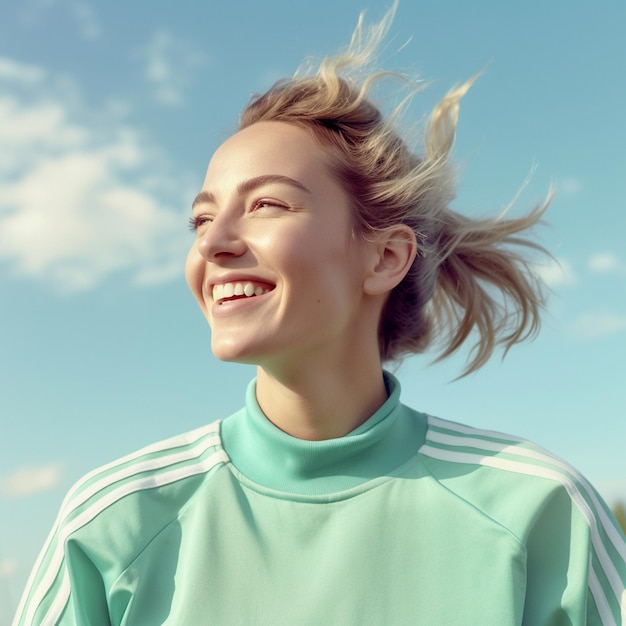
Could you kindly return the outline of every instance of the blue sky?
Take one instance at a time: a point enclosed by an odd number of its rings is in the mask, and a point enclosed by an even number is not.
[[[210,154],[235,128],[237,116],[251,94],[292,73],[305,56],[330,54],[347,43],[361,9],[373,20],[381,17],[388,3],[375,1],[207,1],[184,6],[162,1],[94,3],[83,0],[26,0],[0,5],[0,603],[0,625],[5,624],[67,488],[87,470],[150,443],[225,416],[238,408],[253,369],[218,363],[210,353],[209,331],[184,283],[183,264],[192,237],[187,228],[190,203],[200,187]],[[398,370],[406,403],[435,415],[529,437],[570,461],[592,480],[610,503],[626,499],[626,371],[622,356],[626,350],[626,123],[623,118],[626,4],[617,0],[598,3],[530,0],[526,3],[402,1],[380,64],[433,82],[408,111],[407,122],[420,120],[447,89],[482,69],[486,70],[462,102],[456,153],[460,181],[454,208],[479,217],[501,212],[533,173],[511,213],[520,214],[542,199],[552,183],[558,192],[537,237],[559,260],[540,267],[553,292],[540,337],[457,383],[448,382],[462,370],[463,354],[431,367],[432,354],[409,360]]]

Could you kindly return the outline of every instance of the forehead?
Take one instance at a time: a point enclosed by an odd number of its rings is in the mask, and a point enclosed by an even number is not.
[[[325,152],[306,129],[282,122],[258,122],[236,133],[223,143],[214,154],[209,164],[205,181],[205,187],[220,184],[230,180],[273,174],[285,175],[296,179],[328,177],[329,173]]]

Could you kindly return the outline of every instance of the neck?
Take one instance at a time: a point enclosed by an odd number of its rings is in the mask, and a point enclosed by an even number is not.
[[[262,367],[258,367],[257,382],[257,400],[262,411],[273,424],[293,437],[315,441],[342,437],[362,424],[386,401],[387,395],[380,360],[371,359],[358,364],[352,363],[353,367],[338,367],[319,369],[313,376],[310,372],[278,377]]]

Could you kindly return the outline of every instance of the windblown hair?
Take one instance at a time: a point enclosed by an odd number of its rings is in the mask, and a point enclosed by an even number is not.
[[[475,79],[451,90],[434,109],[424,131],[423,155],[414,154],[395,128],[395,121],[419,87],[404,76],[370,69],[375,54],[395,14],[395,3],[380,23],[365,29],[362,14],[346,53],[323,59],[316,69],[301,69],[290,79],[279,81],[261,96],[255,96],[240,117],[240,130],[260,121],[280,121],[307,128],[328,153],[331,171],[343,186],[354,205],[356,228],[364,237],[399,223],[410,226],[418,242],[418,254],[404,280],[390,293],[379,323],[379,344],[382,361],[397,360],[409,354],[423,352],[435,343],[440,347],[439,361],[457,351],[474,330],[478,336],[462,376],[482,367],[499,344],[505,350],[538,333],[543,296],[541,284],[523,252],[529,249],[543,250],[536,244],[518,234],[537,223],[548,205],[549,199],[522,218],[470,219],[448,208],[454,196],[455,179],[450,163],[460,100]],[[389,75],[399,77],[408,94],[387,119],[368,98],[373,86]]]

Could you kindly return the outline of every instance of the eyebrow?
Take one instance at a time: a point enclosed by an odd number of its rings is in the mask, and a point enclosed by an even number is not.
[[[264,185],[272,183],[278,183],[287,184],[310,194],[310,190],[306,188],[303,184],[296,180],[284,175],[275,175],[270,174],[263,175],[246,180],[239,184],[237,188],[237,192],[240,196],[246,194]],[[204,190],[197,195],[192,204],[192,209],[199,204],[206,204],[215,203],[215,197],[211,192]]]

